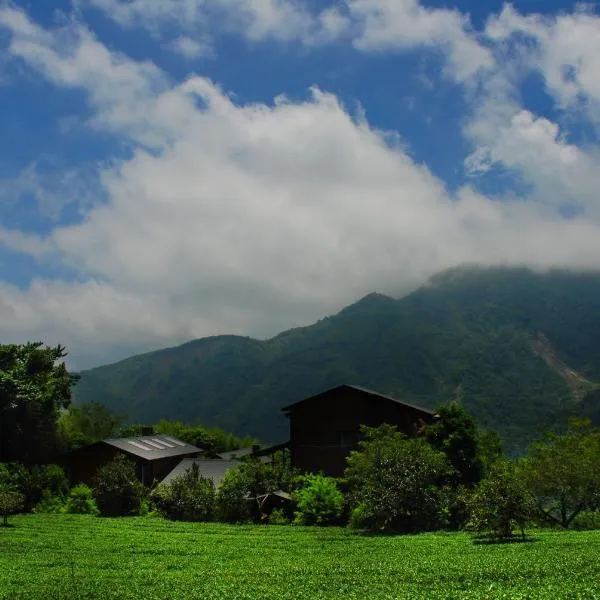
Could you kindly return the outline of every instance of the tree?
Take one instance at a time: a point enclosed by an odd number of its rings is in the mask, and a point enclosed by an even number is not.
[[[94,498],[102,516],[125,516],[138,514],[144,497],[144,486],[136,479],[135,464],[126,457],[120,455],[99,469],[94,484]]]
[[[8,526],[8,517],[11,515],[17,514],[24,509],[24,500],[23,495],[6,487],[0,487],[0,514],[3,518],[3,526]]]
[[[296,522],[306,525],[327,525],[336,522],[339,518],[343,509],[344,498],[336,483],[335,479],[319,474],[313,474],[302,477],[302,485],[295,493],[297,503]]]
[[[425,434],[426,439],[433,447],[446,455],[455,472],[452,483],[473,486],[482,478],[484,465],[482,458],[480,433],[477,423],[459,403],[454,402],[445,406],[440,407],[437,411],[437,419],[426,427]]]
[[[169,483],[160,485],[152,492],[152,499],[158,511],[165,517],[172,520],[193,521],[209,521],[214,517],[215,507],[215,490],[213,481],[200,475],[198,465],[193,463],[191,468],[183,474],[172,479]]]
[[[471,496],[469,503],[469,507],[471,515],[470,525],[475,531],[489,533],[493,538],[506,539],[512,537],[513,528],[519,528],[524,539],[526,522],[533,516],[534,506],[534,500],[524,484],[523,479],[515,463],[503,458],[498,460],[492,465],[488,474],[480,482]]]
[[[355,512],[353,523],[373,530],[411,532],[433,529],[440,525],[442,499],[440,485],[452,470],[443,452],[433,449],[423,438],[411,439],[407,438],[390,425],[383,425],[377,428],[363,428],[365,439],[360,442],[360,449],[351,453],[347,460],[345,475],[350,489],[350,503]]]
[[[538,510],[547,520],[559,524],[566,530],[581,511],[600,507],[600,429],[590,431],[572,431],[563,435],[549,434],[544,439],[533,444],[524,463],[524,476],[528,487],[536,499]]]
[[[123,417],[116,415],[104,406],[96,402],[92,402],[76,406],[71,406],[61,414],[58,423],[60,431],[69,449],[75,448],[114,436],[123,421]]]
[[[37,342],[21,345],[0,345],[0,462],[18,461],[31,463],[46,462],[56,453],[57,439],[57,420],[60,410],[68,407],[71,397],[71,388],[77,377],[68,373],[65,363],[60,360],[67,355],[63,346],[49,347]]]

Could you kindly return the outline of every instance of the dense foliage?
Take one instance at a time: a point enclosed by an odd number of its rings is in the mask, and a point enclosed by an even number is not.
[[[514,462],[504,459],[499,459],[492,466],[484,479],[480,482],[471,496],[469,503],[471,514],[470,526],[477,532],[488,534],[493,538],[508,539],[512,537],[514,528],[519,530],[524,539],[527,522],[535,515],[535,499],[524,483],[521,471]]]
[[[302,486],[294,493],[297,503],[296,522],[305,525],[330,525],[339,521],[344,505],[344,498],[336,483],[335,479],[319,474],[312,474],[302,478]]]
[[[562,436],[550,434],[544,439],[533,444],[527,457],[524,462],[524,475],[529,488],[537,499],[538,509],[546,519],[567,528],[580,512],[587,509],[592,510],[600,507],[600,430],[570,432]]]
[[[144,486],[137,480],[134,463],[122,455],[118,455],[115,459],[100,468],[94,482],[93,489],[94,498],[101,515],[109,517],[135,515],[139,513],[145,493]]]
[[[559,427],[572,412],[581,412],[600,421],[600,394],[596,385],[600,380],[600,275],[553,272],[545,275],[517,269],[460,269],[440,275],[429,285],[398,301],[375,294],[310,327],[291,330],[265,341],[233,336],[220,336],[193,341],[180,347],[138,356],[116,364],[84,372],[76,391],[78,401],[100,401],[117,411],[126,406],[131,420],[156,420],[163,417],[220,426],[238,434],[251,434],[268,441],[286,440],[288,424],[279,410],[282,406],[342,383],[359,384],[429,408],[457,398],[484,428],[499,431],[510,454],[526,451],[528,443],[539,435],[541,427]],[[571,390],[559,372],[538,355],[540,348],[582,375],[577,393],[589,397],[573,404]]]
[[[13,517],[14,527],[0,532],[0,599],[5,600],[141,600],[244,600],[259,599],[296,600],[451,600],[509,599],[514,600],[592,600],[600,596],[597,566],[600,562],[600,532],[535,532],[536,543],[477,546],[464,534],[433,534],[397,537],[356,535],[344,528],[323,528],[256,526],[232,526],[221,524],[177,523],[147,518],[98,519],[77,515],[34,515]]]
[[[2,523],[4,527],[8,526],[8,517],[23,511],[25,506],[25,499],[19,492],[7,486],[0,486],[0,515],[2,518]]]
[[[79,405],[72,405],[60,415],[58,422],[59,434],[66,449],[74,449],[106,438],[115,437],[123,420],[121,416],[115,414],[105,406],[96,402]]]
[[[186,472],[172,479],[168,484],[159,484],[152,493],[151,498],[156,508],[161,515],[171,520],[194,521],[209,521],[213,519],[215,512],[215,489],[212,481],[201,476],[197,465],[193,464]]]
[[[423,438],[409,439],[387,424],[377,428],[365,428],[365,438],[360,444],[360,449],[349,454],[345,476],[349,486],[350,502],[353,512],[352,525],[380,531],[414,532],[435,529],[442,524],[443,497],[440,486],[452,471],[444,453],[436,450]]]
[[[65,350],[62,346],[48,347],[40,343],[28,343],[23,345],[0,345],[0,462],[18,461],[27,463],[48,462],[60,451],[57,427],[58,412],[69,405],[71,396],[71,387],[77,378],[69,374],[62,359],[66,356]]]
[[[92,489],[88,486],[84,484],[80,484],[73,487],[70,491],[64,511],[70,514],[86,514],[97,515],[99,511],[94,498]]]

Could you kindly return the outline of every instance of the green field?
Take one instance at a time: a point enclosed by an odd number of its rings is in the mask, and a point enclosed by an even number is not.
[[[29,600],[71,598],[158,600],[169,599],[360,599],[429,598],[600,599],[600,532],[567,533],[559,532],[537,532],[535,542],[494,545],[474,545],[469,536],[461,534],[427,534],[416,536],[366,537],[341,529],[177,523],[151,518],[105,519],[85,516],[33,515],[12,518],[13,527],[0,530],[0,598]]]

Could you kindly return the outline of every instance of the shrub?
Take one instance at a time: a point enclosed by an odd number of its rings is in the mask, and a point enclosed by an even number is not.
[[[92,489],[88,486],[84,484],[79,484],[72,488],[65,507],[65,512],[72,514],[88,514],[97,515],[99,512],[98,508],[94,499]]]
[[[286,525],[290,522],[283,509],[275,508],[268,517],[267,520],[268,524],[273,525]]]
[[[504,539],[512,538],[514,528],[519,528],[523,539],[525,535],[525,527],[528,521],[534,513],[535,503],[533,496],[529,493],[514,463],[506,459],[500,459],[493,464],[485,478],[478,484],[470,499],[469,504],[471,516],[469,526],[477,532],[488,534],[491,538]]]
[[[351,519],[357,527],[381,531],[415,532],[439,528],[443,521],[443,500],[440,485],[451,470],[444,454],[435,450],[423,439],[408,439],[389,425],[383,425],[377,428],[364,428],[366,437],[360,444],[360,450],[352,452],[346,461],[348,465],[345,474],[350,490],[349,502],[351,510],[361,509]]]
[[[65,501],[63,497],[52,495],[49,491],[45,491],[42,498],[32,511],[36,513],[55,514],[63,512],[65,505]]]
[[[249,491],[250,484],[249,479],[244,471],[238,468],[230,470],[226,473],[217,491],[216,498],[216,509],[218,519],[225,522],[238,523],[250,521],[252,516],[251,505],[252,500]]]
[[[138,515],[144,496],[144,486],[136,479],[135,467],[134,463],[125,457],[120,455],[100,469],[95,480],[93,495],[101,516],[119,516]]]
[[[11,515],[18,514],[24,510],[25,502],[23,495],[13,489],[6,487],[2,487],[0,490],[0,514],[3,519],[3,526],[8,526],[8,517]]]
[[[311,525],[325,525],[332,524],[338,520],[341,514],[344,502],[344,498],[334,479],[323,475],[308,475],[303,478],[303,486],[295,492],[298,510],[295,514],[295,521],[300,524]]]
[[[196,464],[195,464],[182,475],[176,477],[167,484],[161,484],[153,492],[151,497],[154,504],[161,515],[171,520],[194,521],[209,521],[214,517],[215,507],[215,490],[212,480],[202,477]]]

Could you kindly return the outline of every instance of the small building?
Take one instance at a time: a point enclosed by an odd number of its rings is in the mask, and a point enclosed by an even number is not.
[[[361,387],[350,385],[342,385],[287,406],[282,409],[289,418],[290,426],[290,437],[289,446],[293,466],[304,472],[322,472],[330,476],[339,477],[344,473],[346,458],[352,450],[356,449],[361,438],[361,425],[376,427],[384,423],[396,426],[399,431],[410,436],[416,435],[423,426],[435,419],[435,412],[403,402],[395,398]]]
[[[121,454],[129,458],[136,464],[136,473],[139,480],[146,485],[150,486],[161,481],[185,458],[192,458],[200,455],[202,450],[173,437],[164,435],[154,435],[126,438],[112,438],[100,441],[74,450],[68,454],[65,461],[67,474],[72,483],[91,483],[101,467]]]

